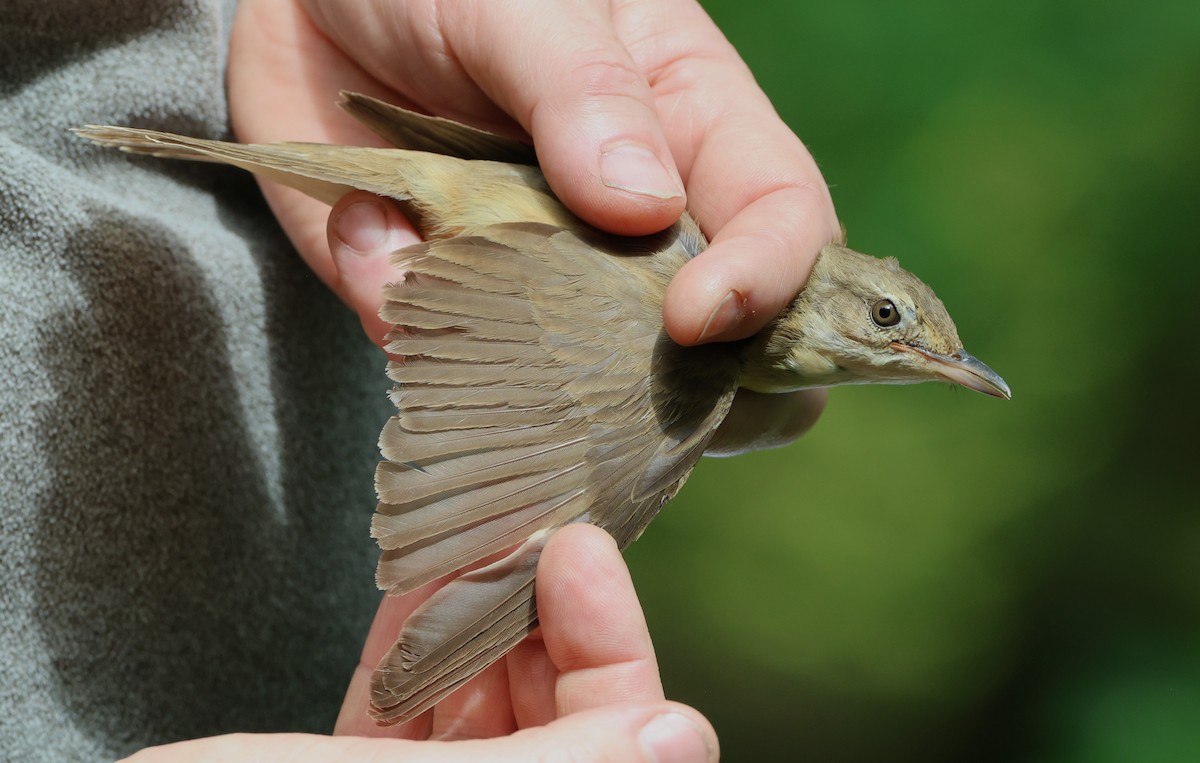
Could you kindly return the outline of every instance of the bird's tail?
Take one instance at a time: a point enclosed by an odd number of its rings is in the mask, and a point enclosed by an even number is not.
[[[362,96],[347,95],[346,110],[389,140],[402,141],[413,148],[368,148],[294,142],[243,144],[197,138],[152,130],[109,126],[86,126],[72,131],[99,145],[117,148],[125,152],[167,158],[230,164],[292,188],[330,205],[354,189],[396,199],[427,239],[455,236],[485,224],[508,222],[540,222],[569,228],[579,221],[552,195],[529,150],[518,143],[450,122],[408,112]],[[500,157],[522,160],[513,164],[489,158]]]
[[[296,189],[331,205],[348,192],[356,189],[400,199],[410,198],[403,185],[403,179],[414,159],[412,152],[395,149],[363,148],[304,143],[242,144],[196,138],[145,129],[89,125],[72,131],[98,145],[118,148],[125,152],[165,158],[223,163],[235,166]],[[421,153],[421,161],[437,160],[436,155]]]

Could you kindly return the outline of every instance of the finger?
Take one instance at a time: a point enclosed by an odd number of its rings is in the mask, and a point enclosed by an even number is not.
[[[690,210],[714,245],[683,268],[673,281],[666,296],[664,315],[669,334],[682,343],[741,338],[757,331],[789,303],[802,286],[821,247],[839,235],[840,229],[824,179],[809,153],[777,114],[738,54],[698,4],[685,0],[655,4],[627,4],[618,18],[620,33],[640,69],[651,73],[657,108],[674,157],[685,179]],[[669,24],[655,16],[669,13]]]
[[[350,680],[345,699],[333,733],[366,736],[384,736],[426,740],[432,733],[436,716],[445,704],[451,717],[462,715],[468,708],[473,715],[471,721],[480,729],[486,728],[489,721],[479,719],[496,711],[468,698],[482,696],[490,700],[498,696],[503,698],[501,713],[505,718],[512,719],[508,707],[508,693],[503,680],[497,685],[494,676],[486,671],[459,689],[453,696],[462,695],[459,699],[448,698],[437,707],[408,723],[380,727],[370,716],[371,679],[377,666],[396,642],[405,622],[416,609],[437,591],[461,574],[486,565],[508,553],[503,550],[400,597],[384,597],[368,632],[360,659]],[[438,729],[444,734],[454,723],[443,720],[438,723]],[[513,726],[510,720],[506,725],[487,728],[504,733]],[[476,683],[485,688],[483,692],[476,691]]]
[[[823,389],[804,390],[792,393],[776,394],[757,393],[743,388],[738,390],[729,413],[721,424],[705,451],[705,455],[722,457],[737,455],[752,451],[783,447],[793,442],[808,431],[814,425],[824,409],[828,393]]]
[[[616,233],[643,234],[660,230],[676,220],[684,207],[683,187],[658,121],[649,84],[615,34],[608,4],[583,2],[568,4],[547,0],[524,3],[518,11],[503,3],[411,3],[403,6],[306,0],[305,4],[315,23],[381,81],[409,94],[423,109],[466,119],[479,126],[503,131],[505,111],[533,136],[545,174],[558,195],[577,215]],[[424,73],[419,79],[401,74],[415,70]]]
[[[378,316],[383,302],[383,287],[400,279],[401,273],[391,265],[391,253],[420,240],[414,228],[392,200],[356,190],[341,198],[327,216],[327,241],[334,267],[330,285],[339,296],[359,317],[367,336],[382,347],[385,343],[385,337],[392,327]]]
[[[741,338],[755,333],[793,300],[805,281],[820,249],[840,235],[840,226],[825,182],[810,155],[761,95],[743,95],[740,110],[711,114],[688,166],[688,186],[692,212],[712,240],[712,246],[681,269],[669,286],[664,302],[664,316],[669,335],[683,344]],[[739,81],[735,74],[714,72],[704,82],[727,80],[727,89]],[[690,98],[712,97],[705,86]]]
[[[292,0],[247,0],[238,5],[230,41],[228,92],[231,121],[240,142],[263,143],[286,140],[353,145],[381,145],[379,138],[334,107],[341,89],[352,89],[396,102],[396,96],[380,86],[326,39]],[[314,273],[332,287],[336,282],[336,271],[325,236],[329,207],[295,190],[260,180],[263,193],[288,237]]]
[[[509,735],[518,728],[511,709],[509,678],[506,663],[502,660],[492,665],[441,701],[433,711],[429,739],[450,741],[469,739],[485,739]]]
[[[821,248],[841,234],[827,187],[797,139],[789,133],[750,146],[733,136],[716,150],[699,154],[689,178],[689,189],[695,188],[695,215],[714,228],[711,247],[683,266],[673,279],[664,298],[664,321],[669,334],[681,344],[738,339],[754,334],[790,304],[804,284]],[[724,190],[726,195],[718,198],[713,193]]]
[[[607,3],[563,3],[547,0],[523,6],[531,12],[518,14],[505,4],[449,4],[441,19],[441,32],[467,74],[532,135],[543,171],[558,197],[585,220],[609,231],[630,235],[649,234],[670,225],[684,211],[684,188],[658,119],[650,84],[615,33]]]
[[[448,581],[444,579],[429,584],[407,595],[399,597],[384,596],[369,629],[360,658],[351,677],[343,704],[334,727],[334,735],[341,735],[424,739],[429,735],[430,717],[428,713],[409,723],[386,726],[377,725],[369,714],[371,691],[371,678],[380,661],[395,642],[404,622],[421,603]]]
[[[557,718],[556,687],[560,672],[547,652],[540,628],[513,649],[505,658],[509,678],[510,698],[514,720],[519,729],[545,725]]]
[[[612,703],[662,699],[663,691],[651,639],[629,573],[614,541],[607,533],[589,524],[570,525],[557,532],[544,549],[538,568],[537,595],[543,638],[547,652],[560,673],[556,683],[556,712],[559,717]]]
[[[635,763],[714,763],[718,758],[718,742],[711,726],[696,710],[675,703],[658,702],[614,706],[574,715],[546,726],[495,739],[464,741],[422,741],[342,736],[327,737],[301,734],[238,734],[194,740],[146,749],[124,760],[130,763],[191,763],[225,761],[302,760],[308,763],[332,763],[350,760],[372,763],[401,760],[411,763],[475,763],[482,760],[497,763],[521,763],[532,760],[558,760]]]

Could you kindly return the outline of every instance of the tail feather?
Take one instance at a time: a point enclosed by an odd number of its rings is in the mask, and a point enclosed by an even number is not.
[[[157,131],[118,127],[90,126],[76,129],[76,133],[98,144],[116,147],[126,152],[166,158],[221,162],[235,166],[296,189],[330,205],[352,190],[362,190],[403,200],[411,197],[401,171],[411,163],[404,151],[397,149],[362,148],[303,143],[239,144],[190,137]],[[437,156],[422,154],[422,161],[437,160]]]

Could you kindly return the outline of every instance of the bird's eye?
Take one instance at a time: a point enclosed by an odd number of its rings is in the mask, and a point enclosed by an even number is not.
[[[888,299],[880,299],[873,304],[871,308],[871,315],[872,319],[878,326],[886,328],[895,326],[899,323],[901,317],[900,312],[892,301]]]

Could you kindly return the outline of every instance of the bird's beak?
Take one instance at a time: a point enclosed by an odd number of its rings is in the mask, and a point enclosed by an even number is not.
[[[1011,391],[1006,382],[992,369],[962,348],[950,355],[943,355],[893,341],[890,346],[896,350],[917,354],[927,361],[931,372],[948,381],[982,393],[991,396],[1007,400],[1011,398]]]

